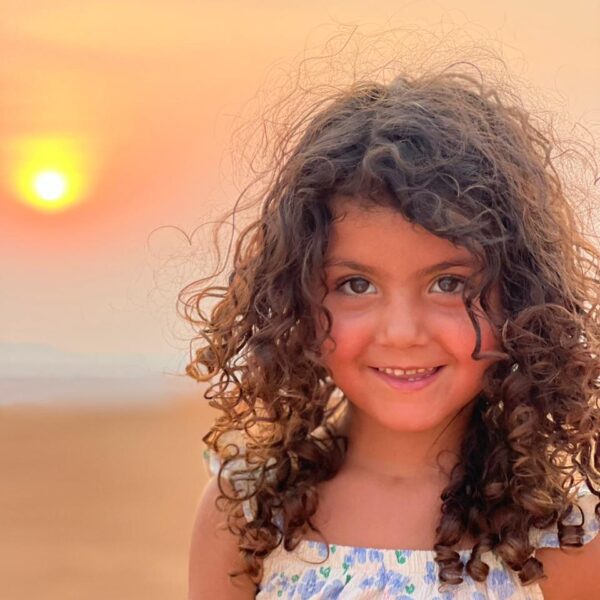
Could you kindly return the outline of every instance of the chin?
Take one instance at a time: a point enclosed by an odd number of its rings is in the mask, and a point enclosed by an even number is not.
[[[422,433],[442,429],[454,420],[466,412],[459,412],[459,410],[447,412],[438,412],[432,409],[431,404],[425,407],[421,406],[411,409],[405,406],[394,415],[389,413],[377,415],[373,414],[370,416],[381,426],[388,430],[400,433]]]

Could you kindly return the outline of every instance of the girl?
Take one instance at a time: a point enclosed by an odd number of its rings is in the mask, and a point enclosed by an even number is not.
[[[599,254],[584,235],[552,157],[554,144],[513,96],[506,96],[455,67],[414,78],[400,76],[388,84],[361,82],[335,94],[308,118],[303,114],[279,146],[278,166],[262,201],[259,218],[239,235],[228,285],[201,288],[190,297],[202,343],[187,371],[199,381],[213,381],[204,396],[222,412],[205,439],[213,472],[198,509],[190,553],[190,599],[512,599],[588,600],[600,597],[599,470],[600,385]],[[200,309],[201,301],[218,298],[208,315]]]

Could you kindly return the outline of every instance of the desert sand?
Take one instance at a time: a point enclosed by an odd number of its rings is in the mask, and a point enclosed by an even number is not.
[[[162,406],[113,409],[52,408],[8,406],[0,408],[0,599],[7,600],[43,599],[53,600],[185,599],[187,584],[187,553],[195,508],[207,475],[202,459],[203,443],[201,439],[214,415],[199,393],[195,399],[181,398]]]

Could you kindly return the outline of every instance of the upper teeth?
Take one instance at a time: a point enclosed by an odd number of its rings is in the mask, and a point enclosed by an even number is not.
[[[435,371],[436,367],[432,368],[427,368],[407,369],[407,370],[396,368],[379,368],[378,370],[387,374],[398,376],[418,374],[431,373]]]

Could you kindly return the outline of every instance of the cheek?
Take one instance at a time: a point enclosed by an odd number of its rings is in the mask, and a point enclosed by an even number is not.
[[[474,325],[465,309],[463,313],[459,316],[445,321],[444,329],[446,333],[445,338],[460,348],[461,355],[470,355],[475,348],[477,336]],[[494,325],[488,322],[484,316],[476,315],[480,338],[480,352],[499,350],[499,344],[495,332]]]
[[[333,317],[331,332],[331,339],[326,340],[322,347],[323,351],[327,353],[333,361],[341,359],[351,358],[361,351],[369,342],[372,336],[372,325],[364,315],[358,316],[343,316],[336,313]]]
[[[475,331],[467,313],[459,309],[444,311],[432,311],[425,320],[426,338],[434,350],[437,346],[437,350],[461,360],[465,360],[471,353],[475,345]]]

